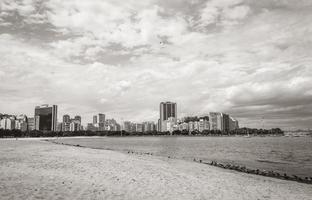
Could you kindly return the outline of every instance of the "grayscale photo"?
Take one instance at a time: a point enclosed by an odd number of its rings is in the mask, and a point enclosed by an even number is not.
[[[312,200],[312,0],[0,0],[0,200],[244,200]]]

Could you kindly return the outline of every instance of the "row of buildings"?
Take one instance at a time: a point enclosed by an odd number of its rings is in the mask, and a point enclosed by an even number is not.
[[[156,130],[156,126],[154,122],[150,121],[145,122],[141,123],[135,123],[128,121],[124,121],[123,124],[122,130],[126,131],[127,132],[152,132]]]
[[[157,123],[150,121],[139,123],[135,123],[128,121],[124,121],[121,126],[115,119],[106,119],[105,114],[101,113],[94,115],[92,123],[88,123],[85,129],[82,125],[81,120],[81,116],[77,115],[73,118],[68,115],[63,115],[62,123],[57,121],[57,105],[48,106],[47,104],[35,107],[34,117],[29,118],[25,115],[14,116],[10,115],[0,115],[0,129],[8,129],[6,130],[18,129],[22,131],[30,131],[34,130],[45,131],[60,131],[64,132],[69,131],[78,131],[82,130],[97,131],[119,131],[123,130],[129,132],[150,132],[154,131],[165,132],[172,132],[176,130],[186,130],[190,132],[194,131],[217,130],[227,132],[239,128],[238,121],[227,114],[219,112],[210,112],[207,116],[201,117],[186,117],[179,120],[177,116],[177,104],[173,102],[160,102],[160,117]]]
[[[240,128],[239,127],[238,121],[229,115],[221,112],[210,112],[207,116],[196,118],[196,120],[187,121],[183,118],[179,120],[177,117],[177,104],[173,102],[160,102],[160,117],[157,124],[157,130],[161,132],[165,132],[167,131],[172,132],[175,130],[186,130],[190,132],[197,131],[201,132],[205,130],[217,130],[227,132],[233,130]]]
[[[15,115],[1,115],[0,118],[0,129],[9,130],[18,129],[16,130],[27,131],[37,130],[44,131],[56,131],[57,129],[57,107],[58,106],[54,105],[50,107],[47,105],[41,105],[43,106],[39,106],[35,107],[34,117],[30,117],[30,118],[25,115],[13,116]]]
[[[97,114],[99,115],[94,115],[93,118],[93,122],[87,124],[86,130],[93,131],[121,131],[121,125],[114,119],[106,119],[105,116],[106,118],[105,114],[101,113]]]

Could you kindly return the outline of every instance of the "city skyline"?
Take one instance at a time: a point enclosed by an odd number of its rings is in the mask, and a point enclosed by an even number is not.
[[[107,0],[82,1],[2,0],[0,4],[0,81],[0,112],[5,113],[33,115],[33,106],[47,103],[59,106],[58,113],[82,116],[83,124],[92,121],[92,115],[102,112],[116,119],[132,119],[133,121],[156,120],[159,114],[159,102],[169,100],[179,104],[178,116],[204,115],[205,113],[217,111],[233,114],[240,122],[241,126],[260,128],[274,127],[303,129],[312,128],[312,67],[312,15],[311,10],[312,2],[308,0],[291,1],[287,0],[208,0],[174,0],[170,1],[158,0],[135,1]]]
[[[58,132],[93,131],[91,132],[100,131],[119,131],[124,130],[127,132],[132,132],[151,133],[155,131],[164,133],[168,131],[171,135],[175,131],[179,131],[190,134],[203,133],[209,131],[220,131],[224,133],[228,133],[239,129],[239,121],[228,114],[220,112],[210,112],[204,116],[197,116],[178,117],[177,110],[177,102],[160,102],[159,117],[158,122],[145,120],[140,122],[126,121],[121,121],[119,122],[113,118],[109,119],[102,113],[98,113],[97,115],[93,115],[91,124],[89,121],[85,126],[82,123],[82,117],[76,114],[73,119],[69,114],[64,114],[60,120],[57,119],[58,113],[57,114],[58,105],[54,105],[44,104],[40,106],[35,106],[34,116],[29,116],[21,114],[17,115],[4,114],[0,113],[0,129],[9,130],[21,130],[22,132],[35,130],[45,132],[49,131]]]

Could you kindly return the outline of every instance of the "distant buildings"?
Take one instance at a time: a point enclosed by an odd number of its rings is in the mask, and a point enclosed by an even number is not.
[[[106,119],[105,114],[101,113],[93,116],[92,123],[88,123],[85,130],[93,131],[119,131],[123,130],[127,132],[145,132],[145,133],[157,131],[162,132],[171,132],[178,130],[185,132],[186,130],[190,133],[194,132],[213,131],[217,131],[228,132],[239,128],[239,124],[237,120],[225,113],[219,112],[210,112],[209,115],[200,117],[185,117],[181,119],[177,119],[177,104],[172,102],[160,102],[160,117],[157,123],[151,121],[147,121],[139,123],[135,123],[128,121],[123,122],[122,126],[114,119]],[[71,131],[77,131],[84,130],[81,122],[81,116],[77,115],[72,119],[68,114],[63,115],[63,119],[62,122],[57,123],[57,106],[55,105],[51,106],[45,105],[35,107],[35,116],[29,118],[25,115],[13,116],[15,115],[0,114],[0,129],[10,130],[17,129],[23,131],[30,131],[34,130],[45,131],[60,131],[64,132]]]
[[[169,118],[173,118],[176,122],[177,118],[177,104],[172,102],[161,102],[160,105],[160,114],[159,127],[161,132],[164,132],[168,130],[168,124],[167,126],[168,121],[167,121]],[[172,119],[171,120],[169,123],[171,123]]]
[[[0,127],[5,130],[11,130],[15,129],[15,121],[14,117],[7,117],[2,119],[1,119],[0,123]]]
[[[64,122],[60,123],[60,128],[59,126],[58,131],[66,132],[69,131],[73,132],[74,131],[78,131],[82,130],[81,121],[81,116],[76,115],[72,120],[68,114],[65,115],[63,115],[63,121]]]
[[[106,118],[105,114],[101,113],[97,114],[99,115],[94,115],[93,118],[93,122],[87,124],[86,130],[91,131],[121,131],[121,126],[117,122],[115,119],[106,119],[105,116]]]
[[[129,121],[124,121],[122,129],[123,130],[127,132],[151,132],[156,130],[156,126],[154,122],[149,121],[141,123],[133,123]]]
[[[143,132],[151,132],[156,130],[156,126],[154,122],[150,121],[148,122],[143,122]]]
[[[57,107],[58,106],[54,105],[50,107],[47,105],[43,105],[41,106],[37,106],[35,109],[35,128],[36,130],[45,131],[56,131],[57,129]]]
[[[198,117],[187,117],[183,118],[178,122],[175,123],[173,119],[171,118],[170,118],[164,122],[162,122],[167,124],[167,130],[165,131],[173,132],[174,130],[178,130],[182,131],[186,130],[190,133],[194,131],[200,132],[212,130],[226,132],[237,129],[239,128],[238,123],[238,121],[231,117],[227,114],[219,112],[210,112],[208,116]],[[177,127],[175,126],[178,125]]]

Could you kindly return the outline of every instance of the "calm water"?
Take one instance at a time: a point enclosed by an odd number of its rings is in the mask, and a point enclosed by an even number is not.
[[[120,151],[131,151],[146,153],[152,153],[159,156],[169,156],[186,160],[201,159],[205,161],[215,161],[225,163],[244,165],[250,168],[269,170],[273,170],[282,173],[286,173],[290,175],[307,176],[312,177],[312,137],[252,137],[248,138],[240,137],[105,137],[101,138],[69,138],[61,139],[61,142],[69,144],[78,144],[82,146],[115,150]]]

